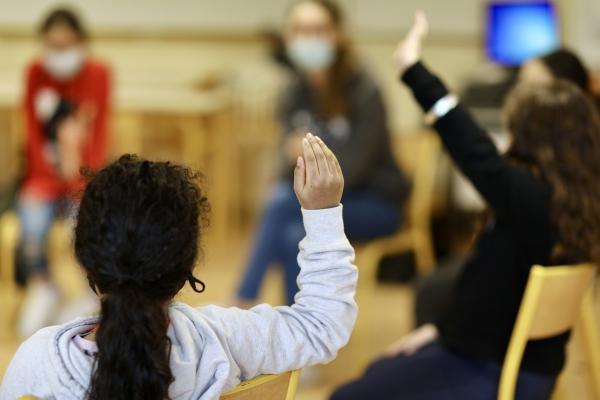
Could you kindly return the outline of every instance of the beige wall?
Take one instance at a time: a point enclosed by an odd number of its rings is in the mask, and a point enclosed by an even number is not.
[[[272,74],[261,43],[253,32],[264,24],[277,24],[288,2],[283,0],[170,0],[126,0],[120,1],[82,0],[70,2],[78,4],[94,27],[98,38],[93,41],[93,51],[113,65],[118,88],[154,85],[185,88],[207,74],[217,73],[265,84],[268,90],[275,90],[278,81],[269,81]],[[422,8],[429,12],[433,29],[425,50],[425,57],[430,65],[442,73],[452,87],[456,88],[486,61],[480,42],[480,17],[485,0],[344,0],[352,22],[351,30],[357,40],[357,49],[383,88],[390,107],[390,120],[396,133],[419,127],[420,115],[406,91],[397,84],[391,60],[393,48],[409,22],[412,10]],[[43,0],[24,0],[17,2],[0,0],[5,6],[0,14],[0,102],[16,101],[21,85],[23,66],[36,54],[37,46],[30,33],[40,14],[54,2]],[[584,49],[594,47],[580,40],[589,29],[582,29],[579,17],[584,10],[600,8],[598,0],[561,0],[565,41],[578,43]],[[213,32],[221,32],[217,38]],[[154,29],[161,32],[148,33]]]
[[[86,16],[93,28],[100,29],[122,28],[148,31],[155,30],[180,30],[184,29],[247,32],[266,24],[278,25],[291,0],[100,0],[67,0],[61,2],[78,8]],[[437,33],[470,35],[478,33],[480,28],[480,16],[487,0],[339,0],[344,7],[354,27],[360,32],[382,33],[398,31],[406,27],[409,21],[406,17],[412,14],[417,7],[428,12]],[[0,25],[30,28],[37,22],[41,15],[54,5],[57,1],[47,0],[22,0],[17,2],[2,0],[5,5],[0,16]]]
[[[264,83],[271,71],[264,47],[259,40],[219,39],[215,41],[199,39],[178,41],[170,39],[138,39],[121,40],[113,39],[98,39],[93,44],[93,50],[96,55],[108,61],[113,67],[118,88],[148,85],[183,86],[192,84],[206,75],[216,73],[234,77],[240,76],[255,80],[258,74]],[[391,59],[396,40],[358,40],[357,50],[372,73],[381,84],[390,106],[391,121],[396,130],[418,126],[418,115],[409,96],[397,83]],[[469,70],[482,61],[483,56],[475,44],[437,44],[433,42],[428,45],[425,54],[429,63],[439,69],[453,86],[458,86]],[[10,93],[20,94],[23,70],[26,64],[36,55],[37,45],[33,39],[0,39],[0,92],[3,88]],[[267,82],[268,90],[272,90],[274,86]],[[9,100],[12,95],[7,94]]]

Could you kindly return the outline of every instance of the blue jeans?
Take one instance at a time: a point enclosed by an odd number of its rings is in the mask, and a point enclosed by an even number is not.
[[[242,280],[238,290],[238,297],[245,300],[254,300],[258,296],[258,292],[268,267],[273,263],[280,263],[284,270],[287,304],[293,304],[295,295],[298,290],[296,281],[299,270],[297,262],[298,244],[305,234],[300,206],[293,190],[291,183],[285,181],[277,184],[270,200],[267,205],[262,218],[254,246]],[[398,205],[376,194],[365,191],[350,191],[345,193],[342,199],[345,229],[347,236],[352,240],[361,241],[391,234],[399,228],[400,220],[400,213]]]
[[[53,222],[59,213],[64,211],[66,215],[74,215],[75,206],[72,203],[62,199],[52,200],[39,199],[28,197],[20,197],[17,201],[16,209],[20,223],[21,235],[16,249],[15,260],[15,281],[20,286],[25,286],[31,275],[48,276],[48,264],[47,247],[49,232]]]
[[[337,389],[331,397],[331,400],[361,400],[368,399],[391,400],[399,399],[416,400],[496,400],[501,368],[496,362],[479,360],[451,352],[438,342],[433,342],[410,356],[401,355],[394,358],[384,358],[372,364],[362,377]],[[515,400],[548,400],[554,387],[555,378],[530,372],[521,371],[518,378]]]

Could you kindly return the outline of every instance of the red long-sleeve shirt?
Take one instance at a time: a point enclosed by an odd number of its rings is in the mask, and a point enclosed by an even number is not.
[[[81,178],[69,181],[64,179],[43,153],[47,140],[46,136],[43,130],[43,123],[36,114],[35,105],[35,99],[40,91],[50,89],[54,91],[63,99],[67,100],[77,108],[83,104],[96,110],[83,146],[81,157],[83,165],[95,169],[101,168],[105,162],[107,142],[108,119],[110,108],[110,70],[101,63],[89,60],[85,62],[80,72],[72,79],[68,81],[58,81],[46,72],[39,60],[32,63],[27,70],[24,104],[26,140],[26,172],[23,187],[24,191],[45,199],[54,199],[80,190],[84,186]]]

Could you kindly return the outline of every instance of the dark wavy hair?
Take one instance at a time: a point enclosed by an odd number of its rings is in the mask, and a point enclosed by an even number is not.
[[[583,91],[590,94],[590,79],[589,72],[580,58],[571,50],[564,48],[559,49],[540,57],[540,61],[550,70],[555,79],[561,79],[569,81],[575,84]]]
[[[551,190],[551,215],[552,221],[558,232],[558,241],[553,253],[554,261],[566,260],[579,262],[586,261],[600,262],[600,185],[597,180],[600,175],[600,118],[596,108],[589,97],[573,84],[562,79],[547,85],[517,86],[508,98],[506,107],[507,126],[513,136],[513,143],[508,156],[529,168],[546,183]]]
[[[49,32],[53,28],[57,26],[66,26],[71,30],[83,41],[87,40],[89,36],[86,28],[76,12],[67,8],[58,8],[49,12],[44,18],[39,28],[39,34],[43,35]]]
[[[90,177],[83,195],[76,223],[74,245],[77,259],[84,269],[90,285],[101,297],[101,315],[96,337],[98,353],[89,391],[89,400],[117,399],[163,400],[168,398],[168,389],[174,378],[170,369],[170,341],[166,333],[169,323],[166,311],[170,301],[188,281],[196,291],[203,291],[204,285],[192,275],[199,251],[199,237],[208,213],[208,201],[196,182],[198,175],[183,167],[166,162],[149,162],[130,155],[125,155]]]

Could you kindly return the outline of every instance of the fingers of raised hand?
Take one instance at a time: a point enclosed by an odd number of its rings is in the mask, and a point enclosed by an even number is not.
[[[335,177],[338,171],[336,165],[337,161],[333,153],[326,145],[321,138],[317,137],[317,141],[325,157],[327,168],[329,175]]]
[[[300,196],[303,190],[306,183],[306,171],[304,159],[302,157],[298,157],[296,162],[296,166],[294,170],[294,189],[297,195]]]
[[[310,134],[309,141],[312,145],[317,161],[319,169],[319,173],[318,182],[319,186],[338,186],[343,183],[343,176],[337,159],[333,153],[321,139]]]
[[[319,172],[316,157],[311,145],[307,136],[302,140],[304,158],[306,170],[306,175],[307,183],[311,182],[318,177]]]
[[[329,173],[328,163],[324,152],[320,144],[320,139],[319,139],[310,133],[306,135],[315,156],[317,162],[318,172],[321,177],[326,177]]]

